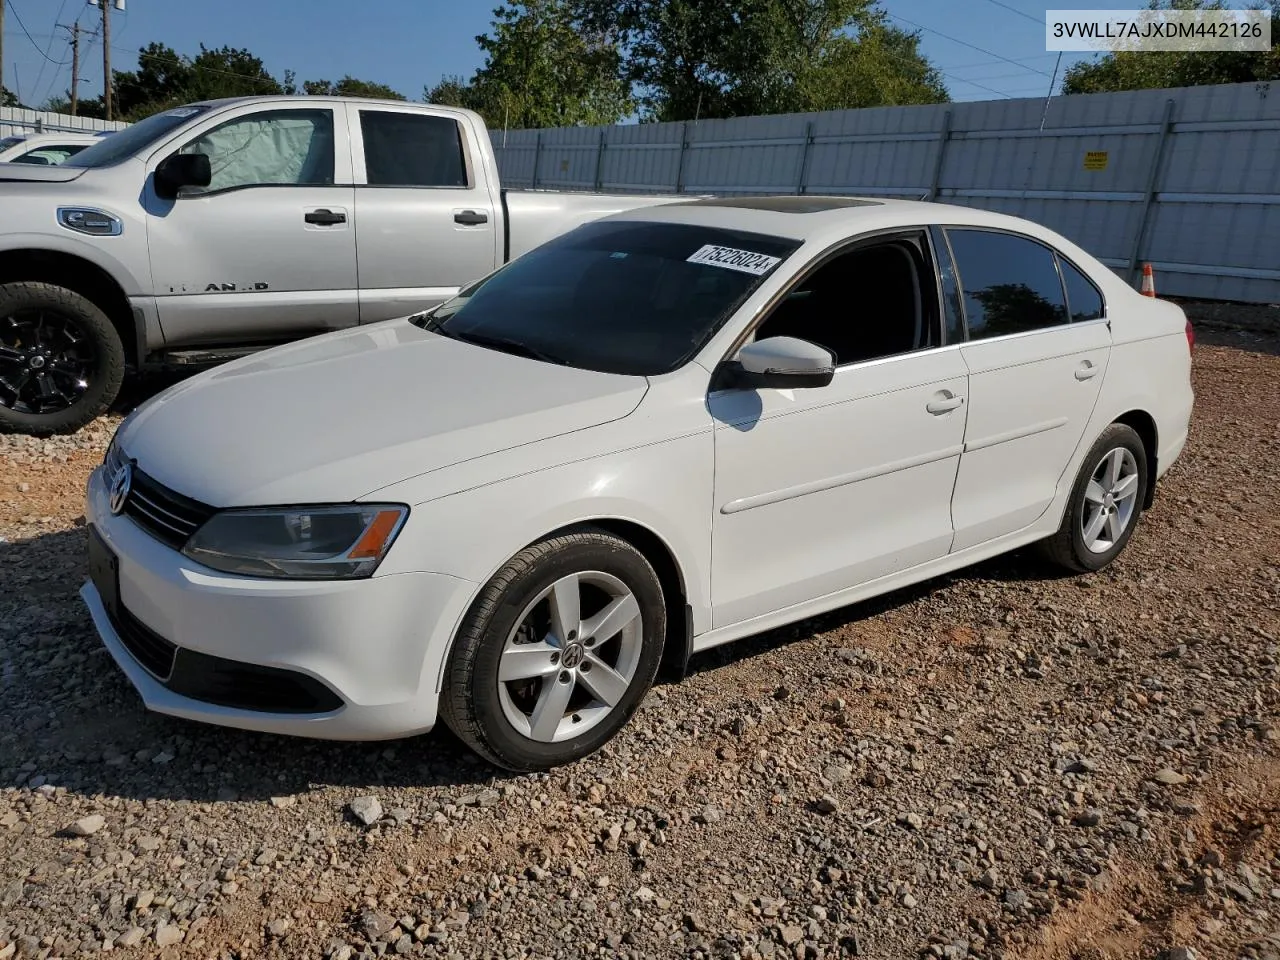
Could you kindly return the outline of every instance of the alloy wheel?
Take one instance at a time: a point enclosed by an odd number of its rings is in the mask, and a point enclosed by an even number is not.
[[[561,742],[582,735],[606,719],[625,696],[635,678],[643,648],[643,627],[640,606],[633,592],[618,577],[599,571],[585,571],[561,577],[535,597],[526,607],[507,638],[499,661],[498,690],[504,716],[517,732],[532,740],[545,743]]]
[[[1139,483],[1139,471],[1137,461],[1133,453],[1125,447],[1118,447],[1105,454],[1092,473],[1084,494],[1084,509],[1081,515],[1081,531],[1085,548],[1094,553],[1105,553],[1118,543],[1131,523],[1136,512]]]
[[[21,309],[0,318],[0,405],[16,413],[29,414],[47,414],[59,412],[75,405],[88,389],[97,360],[97,353],[88,334],[70,317],[56,311],[40,308]]]

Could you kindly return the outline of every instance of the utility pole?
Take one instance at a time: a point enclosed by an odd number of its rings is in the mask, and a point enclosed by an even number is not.
[[[0,0],[0,90],[4,89],[4,70],[3,49],[4,27],[4,18],[5,0]]]
[[[70,112],[72,116],[77,116],[80,42],[80,27],[78,21],[71,27],[72,37],[72,68],[70,94]]]
[[[125,10],[125,0],[88,0],[90,5],[102,7],[103,73],[105,114],[108,121],[113,120],[112,93],[112,78],[110,62],[110,8],[113,4],[119,10]]]

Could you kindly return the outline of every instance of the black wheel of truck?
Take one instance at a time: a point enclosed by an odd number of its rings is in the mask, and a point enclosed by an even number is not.
[[[123,381],[125,358],[122,340],[104,312],[81,294],[55,285],[35,282],[18,282],[0,285],[0,430],[38,435],[73,432],[103,413],[115,399]]]

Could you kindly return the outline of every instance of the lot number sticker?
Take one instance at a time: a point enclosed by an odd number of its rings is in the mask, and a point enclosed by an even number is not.
[[[711,265],[759,276],[764,274],[781,262],[780,258],[749,251],[708,244],[702,247],[688,258],[687,262]]]

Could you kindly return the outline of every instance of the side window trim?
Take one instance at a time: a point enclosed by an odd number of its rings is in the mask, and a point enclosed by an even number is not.
[[[941,254],[935,254],[935,271],[937,275],[939,302],[942,313],[943,341],[945,345],[951,345],[949,326],[946,321],[947,293],[943,280],[944,262],[950,269],[951,278],[955,288],[955,306],[959,326],[958,337],[954,343],[963,344],[969,342],[968,324],[961,279],[945,228],[934,223],[929,230],[930,240]]]
[[[319,183],[264,183],[241,184],[189,193],[186,188],[179,192],[178,198],[202,198],[218,196],[245,190],[260,189],[315,189],[338,186],[350,186],[341,182],[339,173],[341,157],[338,140],[346,135],[346,130],[340,129],[338,123],[340,112],[331,104],[320,103],[291,108],[287,106],[273,105],[264,108],[235,115],[211,124],[193,135],[189,135],[174,147],[160,151],[163,155],[162,160],[181,152],[203,138],[229,125],[266,114],[291,113],[327,112],[330,118],[333,170],[333,182],[327,184]]]
[[[476,190],[476,174],[474,160],[477,151],[472,148],[471,135],[467,125],[458,117],[445,112],[399,109],[394,106],[351,104],[352,120],[359,135],[359,150],[352,152],[358,157],[359,167],[356,173],[354,186],[358,189],[445,190]],[[362,120],[364,113],[392,114],[448,120],[454,125],[465,183],[461,185],[400,184],[377,184],[369,182],[368,155],[368,144]]]
[[[929,244],[930,224],[921,224],[912,226],[896,226],[866,233],[837,241],[817,255],[762,306],[744,329],[730,343],[719,362],[724,363],[733,358],[744,345],[751,341],[755,333],[785,301],[789,294],[836,258],[862,248],[895,241],[918,242],[924,237],[923,245],[927,253],[932,254]],[[943,305],[939,300],[935,311],[941,343],[916,350],[868,360],[859,360],[837,365],[837,371],[896,358],[923,354],[950,346],[945,341],[945,321],[942,311]],[[920,312],[924,313],[923,284],[918,282],[916,291]],[[938,263],[935,256],[932,266],[936,282],[938,278]]]

